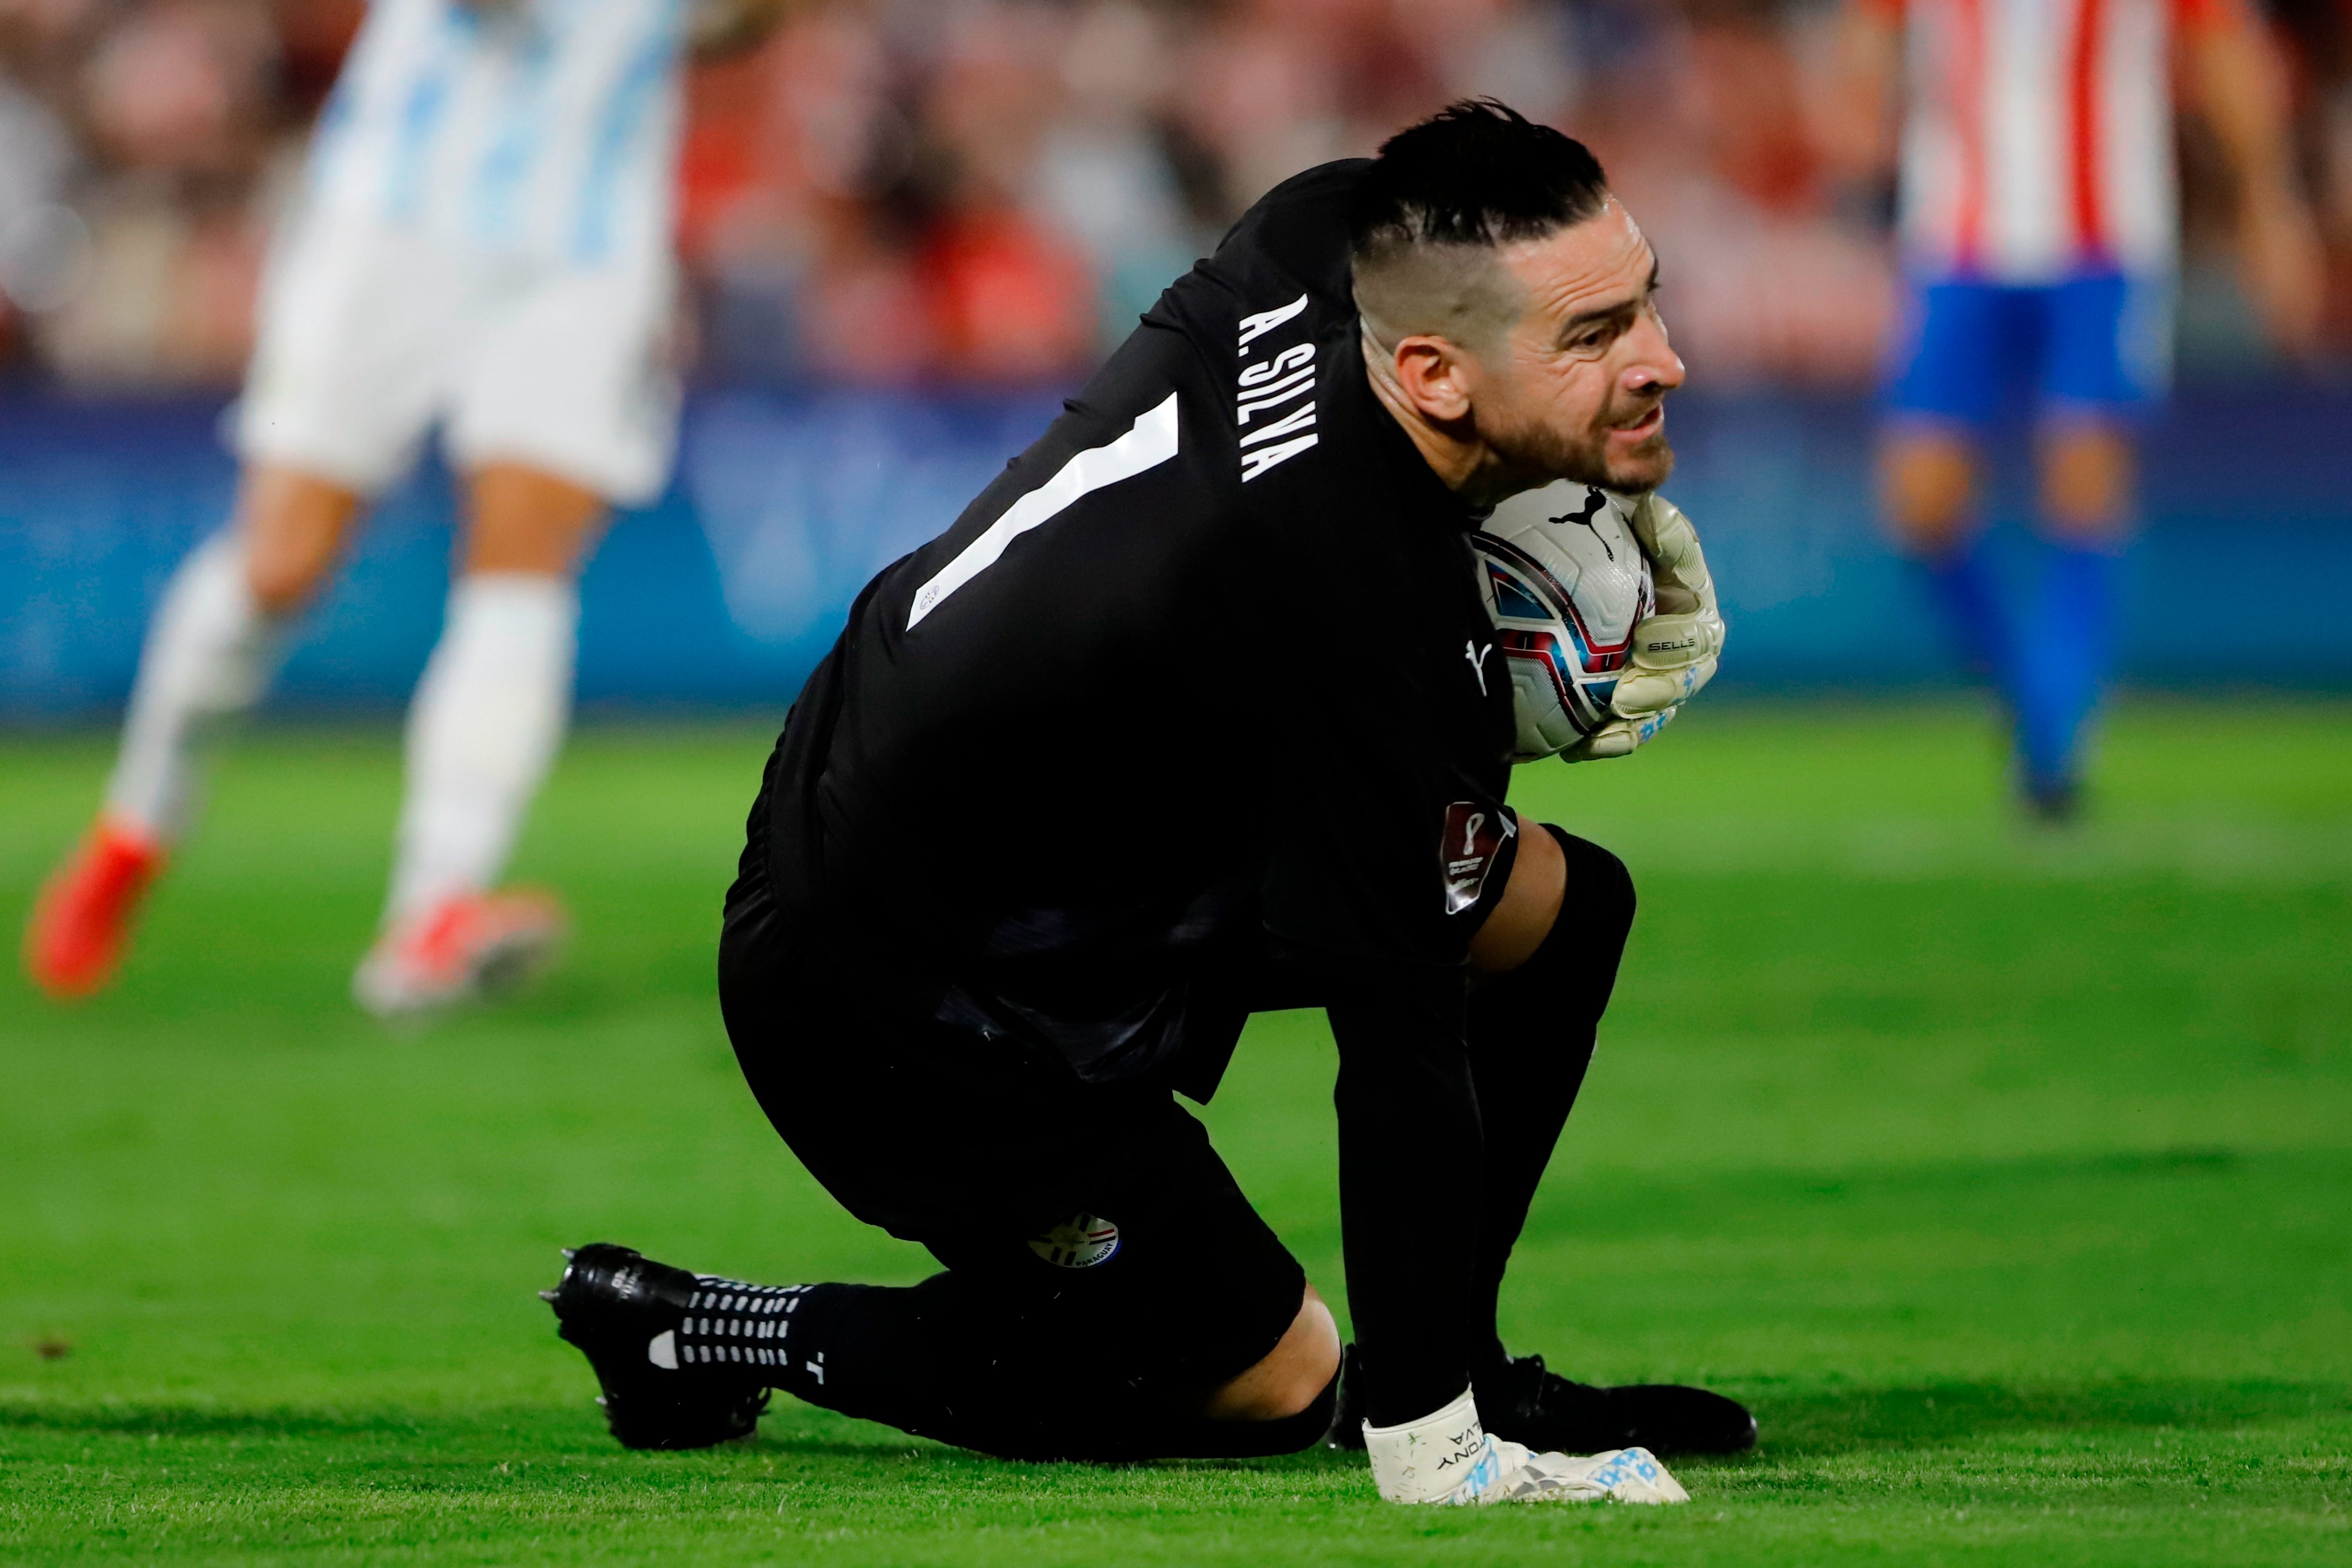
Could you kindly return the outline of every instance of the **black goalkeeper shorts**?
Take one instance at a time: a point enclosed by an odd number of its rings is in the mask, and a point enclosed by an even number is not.
[[[751,1089],[787,1144],[834,1197],[860,1218],[924,1245],[950,1270],[984,1276],[992,1287],[1070,1323],[1074,1343],[1114,1343],[1125,1375],[1171,1388],[1215,1385],[1268,1354],[1297,1314],[1305,1272],[1244,1196],[1199,1122],[1177,1102],[1166,1078],[1087,1084],[1060,1059],[1003,1036],[895,1014],[794,960],[807,947],[784,927],[753,873],[731,894],[720,959],[721,1000],[730,1037]]]

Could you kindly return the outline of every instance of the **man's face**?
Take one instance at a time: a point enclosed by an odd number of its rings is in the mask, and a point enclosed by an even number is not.
[[[1472,415],[1487,445],[1536,485],[1561,478],[1637,494],[1661,486],[1673,469],[1673,453],[1664,433],[1664,398],[1685,381],[1685,367],[1669,345],[1656,306],[1657,267],[1650,246],[1622,206],[1612,199],[1598,215],[1544,238],[1507,246],[1499,263],[1525,292],[1525,308],[1501,342],[1480,355]]]

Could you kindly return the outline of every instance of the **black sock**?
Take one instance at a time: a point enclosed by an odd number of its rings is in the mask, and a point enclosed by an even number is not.
[[[1476,1361],[1491,1364],[1506,1354],[1495,1323],[1499,1285],[1538,1186],[1580,1088],[1594,1046],[1597,1025],[1608,1004],[1634,911],[1634,887],[1622,862],[1604,849],[1545,824],[1566,855],[1566,888],[1559,917],[1537,951],[1521,967],[1481,985],[1469,997],[1465,1028],[1486,1147],[1481,1226],[1473,1290],[1471,1329]]]
[[[786,1341],[791,1354],[774,1365],[772,1385],[814,1405],[977,1451],[1014,1458],[1116,1461],[1166,1458],[1248,1458],[1298,1451],[1320,1439],[1330,1420],[1337,1379],[1305,1412],[1274,1422],[1206,1419],[1120,1371],[1117,1337],[1055,1311],[1053,1297],[1013,1301],[992,1283],[950,1270],[908,1289],[828,1283],[802,1289]]]

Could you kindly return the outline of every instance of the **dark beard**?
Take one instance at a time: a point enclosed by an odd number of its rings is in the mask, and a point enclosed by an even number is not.
[[[1614,475],[1601,487],[1630,494],[1642,494],[1657,489],[1670,477],[1675,464],[1675,455],[1665,432],[1662,429],[1625,456],[1634,476]],[[1606,470],[1608,465],[1604,455],[1600,465]],[[1601,453],[1606,454],[1605,439]]]
[[[1613,465],[1610,460],[1608,427],[1588,432],[1589,440],[1562,439],[1547,429],[1528,433],[1530,439],[1515,444],[1523,465],[1538,475],[1530,488],[1559,479],[1636,496],[1658,488],[1672,475],[1675,455],[1663,428]]]

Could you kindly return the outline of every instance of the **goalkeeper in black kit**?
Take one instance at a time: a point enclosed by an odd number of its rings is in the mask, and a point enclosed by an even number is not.
[[[1683,1501],[1656,1456],[1745,1448],[1756,1426],[1739,1405],[1696,1388],[1578,1385],[1505,1350],[1495,1314],[1506,1263],[1585,1071],[1634,908],[1628,873],[1610,852],[1509,810],[1514,698],[1465,538],[1498,500],[1564,478],[1646,496],[1671,469],[1662,402],[1685,375],[1657,315],[1653,254],[1583,146],[1492,103],[1472,103],[1278,186],[1160,302],[1060,418],[940,535],[873,580],[791,713],[753,806],[719,954],[725,1022],[751,1089],[793,1152],[850,1212],[929,1249],[944,1269],[917,1286],[758,1285],[670,1268],[609,1243],[578,1249],[549,1301],[597,1373],[613,1432],[632,1448],[694,1448],[749,1433],[771,1390],[995,1456],[1084,1460],[1273,1455],[1331,1440],[1368,1448],[1381,1495],[1405,1503],[1591,1498]],[[1210,1098],[1251,1011],[1323,1007],[1337,1040],[1341,1220],[1357,1343],[1343,1352],[1330,1312],[1176,1097]],[[1622,756],[1711,674],[1722,629],[1687,523],[1644,502],[1661,611],[1640,623],[1611,721],[1575,755]]]

